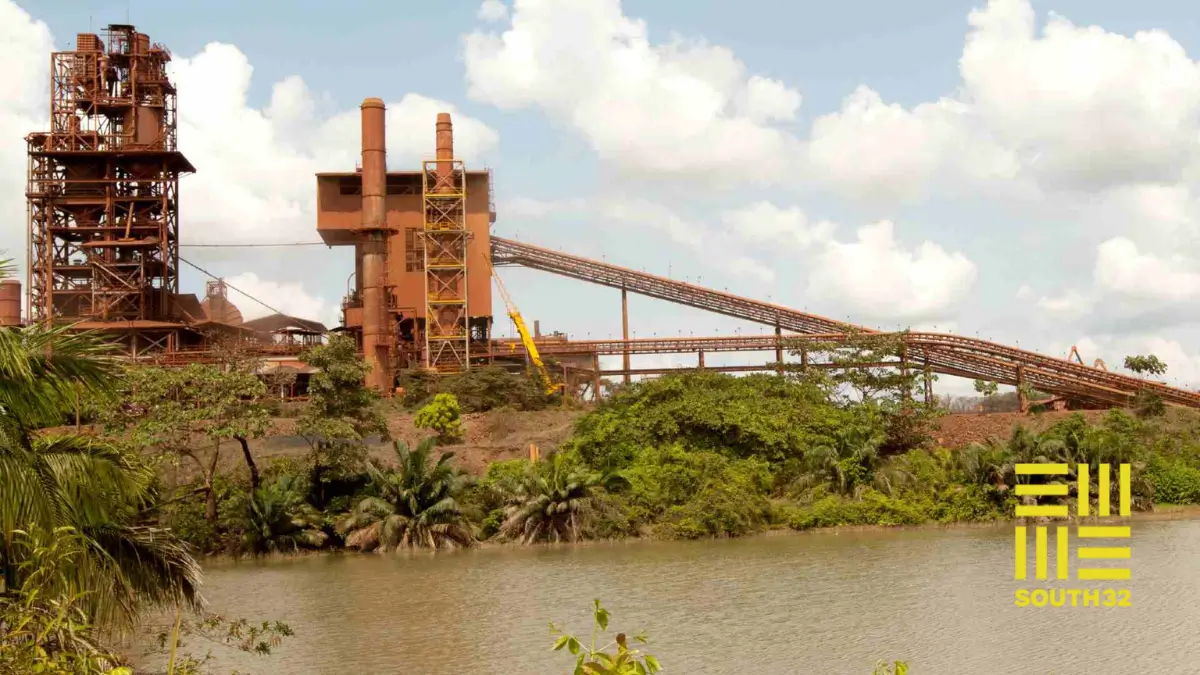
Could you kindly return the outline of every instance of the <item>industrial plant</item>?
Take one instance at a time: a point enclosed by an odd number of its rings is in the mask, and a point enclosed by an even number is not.
[[[790,358],[798,368],[830,368],[830,362],[809,362],[806,347],[848,342],[874,330],[772,304],[494,236],[496,214],[491,171],[469,168],[455,154],[453,120],[446,112],[429,121],[431,158],[414,167],[388,167],[385,103],[369,97],[361,105],[361,165],[316,174],[316,232],[327,246],[352,248],[355,265],[352,290],[342,303],[342,331],[352,334],[371,368],[367,385],[386,395],[394,393],[400,373],[418,368],[447,375],[494,363],[530,368],[550,392],[561,389],[563,397],[600,399],[602,379],[664,374],[671,368],[632,368],[631,355],[692,353],[697,368],[727,372],[774,371]],[[247,322],[229,299],[224,281],[213,278],[202,297],[180,290],[179,220],[181,176],[197,170],[178,149],[175,88],[166,73],[171,51],[129,25],[111,25],[101,34],[78,34],[74,50],[52,54],[50,129],[29,134],[27,323],[70,325],[103,333],[131,360],[177,365],[207,358],[216,339],[236,339],[268,360],[293,363],[302,348],[319,341],[328,328],[305,318],[279,315]],[[1055,405],[1077,407],[1125,406],[1140,390],[1150,390],[1169,404],[1200,408],[1200,394],[1084,364],[959,335],[924,332],[894,334],[902,346],[900,358],[880,365],[923,373],[926,400],[931,400],[933,373],[1012,384],[1022,393],[1031,388],[1052,395]],[[512,264],[620,290],[622,339],[578,341],[529,329],[493,269]],[[639,294],[763,325],[766,332],[758,336],[629,339],[628,293]],[[492,279],[521,338],[514,340],[493,339]],[[19,281],[0,282],[0,325],[21,324]],[[705,354],[736,351],[773,353],[773,359],[758,366],[706,365]],[[601,370],[600,357],[622,356],[620,368]]]

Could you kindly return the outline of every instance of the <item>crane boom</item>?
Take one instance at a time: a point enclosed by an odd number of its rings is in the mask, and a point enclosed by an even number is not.
[[[544,390],[547,395],[553,394],[562,385],[557,385],[552,382],[547,369],[527,328],[519,311],[511,299],[499,276],[489,261],[489,267],[505,304],[507,313],[515,325],[523,345],[536,371]]]

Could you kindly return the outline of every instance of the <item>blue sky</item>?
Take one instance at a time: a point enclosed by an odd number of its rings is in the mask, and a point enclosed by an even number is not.
[[[1200,45],[1194,3],[1170,2],[976,0],[933,3],[609,0],[487,2],[495,20],[484,21],[479,2],[388,4],[368,1],[271,3],[26,0],[18,5],[32,18],[0,27],[0,39],[29,80],[0,102],[0,214],[22,221],[20,124],[46,125],[41,95],[47,34],[62,48],[79,32],[127,19],[172,49],[180,63],[181,143],[202,173],[184,180],[184,242],[233,237],[242,241],[313,240],[311,173],[354,166],[356,104],[377,95],[404,118],[389,121],[391,167],[432,152],[432,113],[450,105],[467,165],[495,168],[500,216],[494,232],[876,326],[947,328],[1063,355],[1076,342],[1086,358],[1117,362],[1126,353],[1156,351],[1172,366],[1167,379],[1189,384],[1200,379],[1193,310],[1200,304],[1200,208],[1193,184],[1200,175]],[[185,257],[244,284],[275,306],[330,317],[352,268],[348,250],[185,250]],[[620,332],[618,294],[524,270],[502,271],[522,313],[579,338]],[[639,298],[631,306],[638,335],[760,332],[761,328]],[[21,250],[22,228],[5,226],[6,248]],[[9,0],[0,0],[0,17],[16,17]],[[202,278],[188,273],[184,284],[201,291]]]

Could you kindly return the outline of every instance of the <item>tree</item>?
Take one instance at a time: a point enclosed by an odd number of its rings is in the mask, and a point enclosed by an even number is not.
[[[323,509],[326,499],[325,485],[330,481],[342,478],[357,469],[365,457],[365,439],[375,434],[385,441],[389,438],[386,422],[376,407],[379,395],[365,387],[364,380],[371,367],[357,354],[354,338],[344,335],[334,335],[327,344],[312,347],[301,353],[301,361],[319,370],[310,377],[308,403],[302,412],[297,425],[297,433],[306,438],[312,450],[310,480],[315,506]]]
[[[218,519],[217,498],[214,482],[223,442],[236,439],[240,442],[250,473],[252,490],[257,489],[259,481],[258,471],[248,447],[247,439],[264,435],[270,427],[270,420],[261,400],[266,388],[253,372],[242,368],[227,369],[211,364],[192,364],[181,368],[134,367],[126,370],[121,393],[125,404],[112,409],[107,418],[108,429],[127,436],[136,446],[155,449],[161,457],[175,464],[187,459],[199,469],[206,499],[206,516],[210,523]]]
[[[1156,356],[1152,355],[1136,355],[1126,356],[1124,360],[1124,367],[1133,372],[1140,375],[1152,375],[1161,376],[1165,374],[1167,370],[1167,365]]]
[[[318,548],[324,545],[328,537],[320,528],[322,519],[321,514],[303,500],[306,492],[293,475],[283,475],[268,484],[253,491],[247,498],[238,517],[238,524],[243,531],[238,552],[248,552],[255,555],[280,552],[293,552],[303,548]]]
[[[438,439],[443,442],[452,442],[462,438],[462,424],[459,405],[457,399],[453,394],[445,393],[438,393],[431,402],[420,410],[414,418],[414,426],[418,428],[427,428],[432,430],[438,435]]]
[[[986,398],[988,398],[994,395],[998,392],[998,384],[995,382],[976,379],[974,382],[974,390]]]
[[[36,537],[52,536],[66,527],[80,536],[83,554],[74,556],[61,567],[63,583],[85,593],[80,603],[90,619],[106,624],[131,623],[142,603],[160,604],[190,603],[198,599],[200,568],[172,533],[140,524],[139,517],[151,504],[152,471],[113,445],[91,437],[37,434],[35,429],[58,424],[74,409],[77,394],[98,398],[111,395],[119,370],[105,357],[106,347],[97,335],[70,331],[70,327],[0,328],[0,576],[3,589],[21,588],[23,564],[32,554],[14,540],[20,530]]]
[[[519,539],[523,544],[540,541],[571,542],[580,540],[587,518],[591,515],[597,491],[606,485],[614,487],[628,483],[618,472],[600,473],[592,471],[581,465],[566,453],[557,453],[552,457],[529,467],[520,485],[511,497],[505,520],[498,531],[501,537]]]
[[[1158,417],[1164,415],[1166,411],[1166,405],[1161,396],[1155,392],[1147,389],[1139,389],[1134,396],[1131,407],[1135,414],[1141,418],[1147,418]]]
[[[471,545],[473,538],[458,499],[467,483],[463,474],[451,465],[452,453],[442,453],[435,462],[431,462],[435,439],[426,439],[413,449],[398,441],[393,444],[397,462],[397,467],[382,467],[373,462],[367,467],[372,479],[368,489],[375,494],[361,499],[352,512],[338,523],[338,532],[344,535],[347,546],[365,550],[413,547],[442,548]]]
[[[919,369],[906,367],[905,359],[906,347],[903,334],[872,334],[857,329],[848,333],[845,339],[836,342],[814,343],[805,348],[811,365],[815,356],[818,362],[832,367],[832,374],[828,377],[834,386],[849,388],[861,401],[884,400],[898,401],[911,399],[911,395],[918,378],[923,375]]]

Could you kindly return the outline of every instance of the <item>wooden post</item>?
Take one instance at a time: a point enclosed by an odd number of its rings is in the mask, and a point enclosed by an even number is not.
[[[703,349],[698,352],[698,368],[703,369],[705,366],[705,355]]]
[[[800,353],[801,359],[801,371],[806,373],[808,364],[808,357],[806,349],[801,349]]]
[[[621,291],[622,309],[622,332],[623,340],[627,343],[630,338],[629,333],[627,290],[623,287]],[[623,380],[626,385],[630,384],[631,380],[630,369],[630,354],[628,345],[626,344],[623,349],[623,367],[624,371]]]

